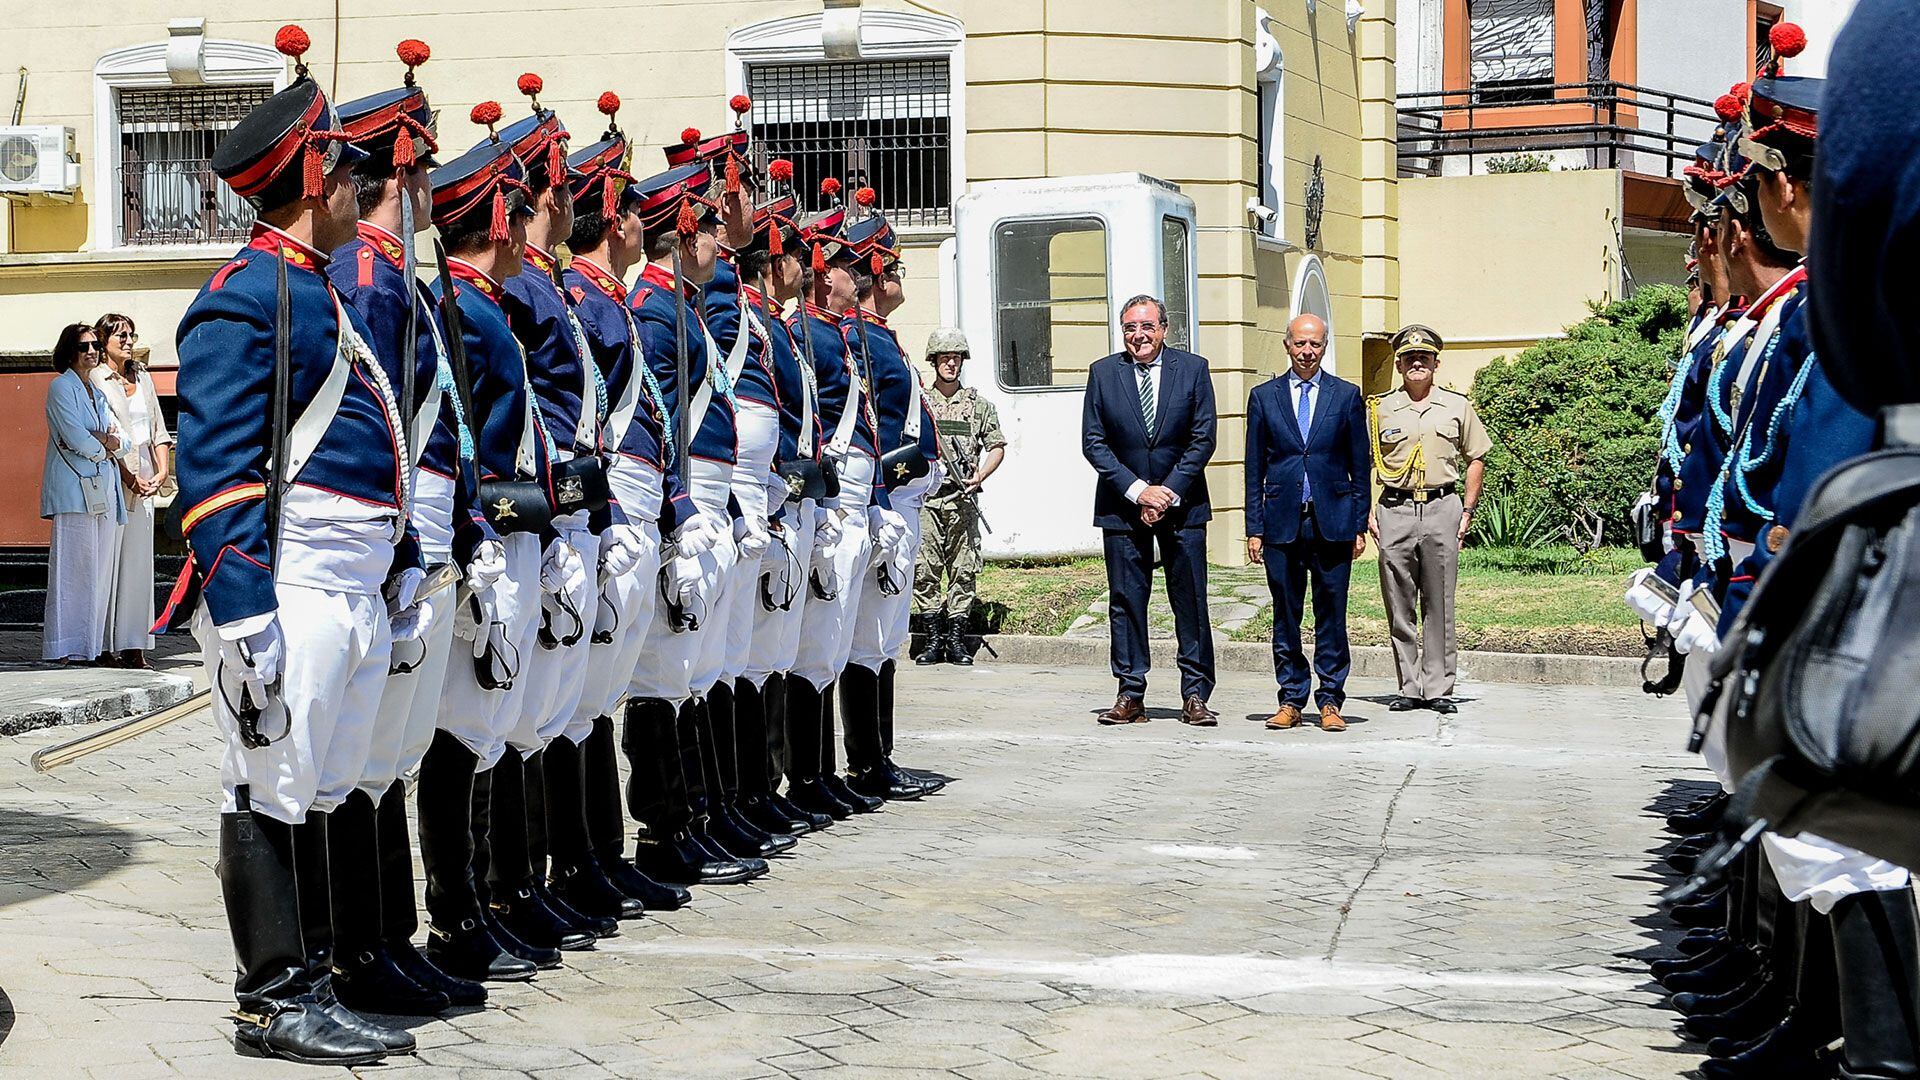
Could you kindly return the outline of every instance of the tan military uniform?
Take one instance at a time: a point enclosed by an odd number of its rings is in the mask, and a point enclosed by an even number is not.
[[[961,481],[972,474],[987,451],[1007,445],[994,405],[980,398],[972,387],[961,387],[950,399],[931,386],[925,399],[935,420],[942,456],[949,468],[940,488],[925,500],[922,509],[924,539],[916,565],[915,608],[921,615],[945,615],[965,620],[975,599],[975,585],[981,562],[979,517],[976,499],[963,493]]]
[[[1462,394],[1435,386],[1423,401],[1414,402],[1403,389],[1368,399],[1370,423],[1375,445],[1375,471],[1383,486],[1376,513],[1379,535],[1382,591],[1402,696],[1425,700],[1444,698],[1453,692],[1457,673],[1454,605],[1459,551],[1458,531],[1464,511],[1458,483],[1469,462],[1483,458],[1492,445],[1470,401]]]

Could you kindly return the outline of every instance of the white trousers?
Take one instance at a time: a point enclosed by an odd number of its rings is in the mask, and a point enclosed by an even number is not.
[[[851,650],[855,618],[864,584],[872,579],[866,568],[871,549],[866,517],[875,463],[871,456],[855,451],[837,463],[840,486],[838,512],[843,517],[840,535],[831,549],[835,595],[831,602],[810,597],[807,606],[808,631],[801,635],[800,645],[792,671],[823,691],[847,664]]]
[[[1725,716],[1727,696],[1723,694],[1714,715],[1709,719],[1701,748],[1702,757],[1726,793],[1731,793],[1735,787],[1735,779],[1731,775],[1726,753]],[[1689,721],[1699,717],[1703,699],[1711,681],[1711,653],[1696,650],[1687,654],[1683,667],[1683,689],[1687,700]]]
[[[736,555],[732,543],[724,540],[698,559],[701,571],[700,594],[704,601],[702,608],[691,613],[699,618],[699,628],[675,631],[667,605],[661,601],[655,584],[654,611],[629,687],[632,696],[664,700],[677,705],[692,695],[694,670],[712,625],[711,616],[723,583]],[[690,463],[692,498],[697,512],[711,516],[717,529],[730,530],[731,520],[726,508],[732,466],[696,459]],[[663,542],[662,559],[669,554]]]
[[[598,564],[599,540],[588,531],[585,511],[554,520],[560,539],[574,548],[586,569],[582,584],[569,594],[568,600],[580,615],[585,628],[575,627],[565,616],[553,620],[552,632],[556,636],[582,629],[574,645],[559,644],[549,649],[538,644],[539,615],[535,620],[535,644],[528,664],[533,674],[508,743],[524,753],[536,752],[564,730],[572,719],[582,695],[587,666],[591,656],[590,637],[598,602]]]
[[[737,461],[732,479],[733,496],[745,520],[765,523],[770,510],[768,486],[780,437],[779,413],[773,407],[742,399],[737,410]],[[717,677],[730,681],[744,673],[750,661],[751,640],[758,624],[755,614],[760,608],[759,586],[762,558],[735,561],[726,625],[726,639]]]
[[[758,601],[753,608],[755,626],[743,677],[760,687],[770,674],[792,670],[799,652],[803,625],[810,615],[818,615],[807,583],[819,508],[812,499],[787,505],[778,542],[773,543],[761,559],[760,573],[772,576],[776,601],[782,592],[791,590],[792,602],[786,610],[769,610]],[[761,586],[755,584],[756,601]]]
[[[906,519],[909,549],[913,554],[905,573],[896,575],[900,578],[898,590],[889,595],[878,586],[877,571],[868,570],[857,613],[849,660],[877,673],[886,660],[895,658],[904,647],[909,635],[913,586],[913,566],[922,538],[921,506],[927,494],[939,480],[938,465],[926,475],[895,490],[890,497],[893,509]]]
[[[377,801],[394,780],[410,775],[417,769],[433,737],[438,722],[440,690],[445,686],[455,650],[453,605],[458,602],[454,590],[447,590],[428,600],[429,612],[419,643],[393,647],[407,658],[418,657],[417,666],[410,672],[387,676],[380,701],[370,754],[358,787]]]
[[[578,744],[590,736],[593,723],[598,716],[610,716],[629,689],[632,674],[637,668],[653,617],[661,557],[661,549],[656,522],[645,517],[644,512],[658,505],[661,493],[661,474],[649,466],[628,462],[635,467],[624,480],[617,464],[609,480],[631,523],[642,535],[645,547],[633,570],[610,580],[603,591],[607,602],[597,604],[599,621],[614,618],[613,641],[593,645],[580,701],[563,734]]]
[[[117,558],[114,562],[113,583],[106,616],[106,650],[116,652],[127,650],[151,650],[153,646],[152,628],[155,618],[154,513],[150,499],[127,496],[123,488],[127,519],[117,535]]]
[[[93,660],[104,650],[119,526],[110,515],[63,513],[53,515],[49,555],[48,583],[43,621],[43,658]]]
[[[503,754],[527,687],[528,662],[537,646],[534,641],[540,610],[539,572],[542,553],[539,534],[523,533],[503,537],[508,571],[496,585],[499,615],[506,628],[506,637],[518,654],[519,672],[507,690],[484,690],[477,681],[470,642],[457,640],[440,701],[438,727],[459,739],[478,759],[477,771],[489,769]],[[505,659],[514,662],[512,651]]]
[[[240,740],[238,725],[222,692],[218,663],[217,634],[203,606],[193,625],[215,691],[213,709],[225,743],[222,761],[223,812],[238,811],[238,788],[248,788],[250,808],[285,823],[301,824],[309,811],[330,812],[352,791],[364,774],[389,658],[390,628],[382,600],[375,594],[337,592],[281,583],[276,586],[278,618],[285,644],[280,699],[268,709],[285,713],[286,734],[264,747],[247,749]],[[300,557],[297,546],[283,543],[280,554],[283,563]],[[262,727],[271,732],[282,725],[270,714],[262,718]]]
[[[718,587],[707,605],[709,621],[703,626],[699,647],[694,655],[689,674],[689,686],[693,696],[700,697],[722,676],[729,643],[729,622],[742,581],[738,568],[738,550],[732,539],[733,520],[728,501],[737,494],[732,484],[737,467],[695,459],[692,472],[693,500],[702,513],[713,517],[721,535],[712,552],[718,571]]]

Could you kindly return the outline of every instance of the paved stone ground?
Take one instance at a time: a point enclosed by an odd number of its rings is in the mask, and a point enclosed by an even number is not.
[[[1460,715],[1398,714],[1356,697],[1348,734],[1269,733],[1248,720],[1270,706],[1270,683],[1250,674],[1223,677],[1221,727],[1195,731],[1168,719],[1117,730],[1091,723],[1112,692],[1104,671],[985,666],[904,672],[901,758],[958,776],[945,794],[818,833],[759,884],[702,890],[689,910],[646,918],[532,983],[497,990],[494,1007],[417,1027],[422,1053],[362,1074],[428,1077],[758,1077],[1011,1078],[1678,1077],[1694,1066],[1634,957],[1674,934],[1650,914],[1659,823],[1648,809],[1704,779],[1682,753],[1677,709],[1630,691],[1470,686]],[[231,962],[212,872],[215,771],[208,720],[180,724],[51,777],[29,773],[25,756],[62,733],[34,732],[0,746],[0,1076],[101,1078],[314,1076],[314,1070],[234,1056],[224,1018]]]

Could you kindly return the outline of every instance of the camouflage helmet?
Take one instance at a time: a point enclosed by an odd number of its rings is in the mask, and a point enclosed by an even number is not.
[[[942,327],[933,331],[928,338],[924,355],[928,359],[943,353],[957,353],[965,357],[970,357],[970,350],[966,336],[961,329],[950,327]]]

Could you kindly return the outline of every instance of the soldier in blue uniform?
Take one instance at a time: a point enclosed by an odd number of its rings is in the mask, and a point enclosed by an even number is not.
[[[838,476],[838,494],[826,501],[809,571],[808,633],[804,634],[787,689],[790,754],[787,797],[801,809],[839,819],[880,809],[885,801],[852,791],[835,767],[833,688],[850,659],[860,595],[869,580],[874,540],[870,527],[880,526],[883,547],[896,543],[905,526],[887,520],[891,500],[878,475],[878,425],[869,373],[841,330],[841,320],[858,306],[857,288],[845,247],[845,206],[838,206],[805,223],[807,240],[812,249],[803,300],[793,317],[792,330],[805,355],[811,354],[819,393],[820,425],[827,439],[822,452]],[[835,177],[821,185],[830,199],[843,190]]]
[[[504,566],[504,548],[473,504],[472,464],[455,459],[471,440],[450,387],[451,373],[433,298],[416,276],[408,254],[417,233],[429,227],[429,169],[437,166],[433,114],[413,72],[430,55],[424,43],[409,39],[396,50],[408,68],[403,86],[340,105],[340,122],[366,156],[352,173],[361,217],[356,238],[334,251],[328,277],[369,328],[368,341],[398,389],[412,456],[410,515],[424,565],[444,565],[455,558],[457,522],[471,586],[486,593]],[[388,1014],[425,1014],[486,1001],[484,986],[445,974],[426,960],[410,941],[418,926],[404,777],[416,771],[435,733],[439,698],[453,650],[453,594],[422,600],[412,625],[395,624],[395,665],[383,692],[373,753],[357,790],[332,816],[329,847],[333,866],[336,988],[348,1006]],[[417,581],[421,571],[409,566],[397,570]],[[369,870],[377,874],[378,888],[366,888]],[[466,480],[456,496],[456,476]]]
[[[568,951],[590,948],[597,938],[618,933],[618,916],[640,914],[620,904],[592,913],[580,911],[553,894],[546,878],[546,842],[554,827],[575,831],[584,826],[578,753],[562,748],[554,781],[566,804],[556,816],[548,816],[546,749],[570,724],[581,692],[598,592],[595,571],[581,555],[598,556],[599,543],[589,528],[590,510],[555,507],[540,573],[542,611],[535,649],[524,657],[525,694],[519,699],[501,765],[492,772],[490,838],[492,849],[489,880],[495,914],[508,929],[529,944]],[[525,168],[531,214],[521,270],[505,281],[502,308],[524,356],[537,419],[552,440],[555,475],[568,463],[597,461],[602,410],[597,368],[583,360],[584,343],[560,282],[555,248],[570,235],[573,214],[566,164],[567,128],[554,111],[539,105],[542,78],[529,72],[517,82],[532,110],[499,133]],[[616,573],[630,568],[640,552],[622,516],[608,569]],[[585,838],[567,835],[561,843],[568,847]]]
[[[365,344],[365,326],[341,301],[325,274],[330,252],[353,237],[356,214],[351,168],[364,155],[346,143],[335,112],[299,58],[309,44],[305,31],[291,25],[278,32],[276,46],[296,60],[296,81],[245,116],[214,151],[211,169],[258,212],[251,240],[195,297],[179,326],[180,497],[190,558],[185,580],[200,590],[190,624],[203,649],[224,741],[218,870],[236,953],[237,1040],[242,1050],[306,1062],[353,1065],[414,1048],[411,1035],[371,1024],[341,1005],[331,990],[326,847],[329,815],[355,787],[367,757],[390,649],[389,615],[380,595],[405,532],[406,439],[386,372]]]
[[[730,499],[736,511],[732,537],[736,553],[705,631],[706,640],[690,678],[714,741],[709,811],[711,833],[733,854],[762,857],[788,850],[797,843],[784,829],[771,833],[745,817],[739,809],[742,740],[738,727],[733,680],[748,666],[762,557],[770,545],[768,486],[780,438],[779,398],[763,332],[746,314],[739,273],[733,261],[739,249],[753,242],[751,195],[761,181],[746,159],[749,146],[746,131],[737,128],[728,135],[666,150],[671,165],[691,159],[714,170],[725,237],[713,277],[703,287],[702,305],[716,370],[723,372],[733,411],[736,455],[729,476]],[[743,116],[752,104],[744,96],[733,99],[736,116]],[[756,726],[752,734],[764,744]]]
[[[553,448],[538,418],[520,349],[505,320],[503,282],[521,271],[529,212],[523,168],[509,146],[491,132],[501,115],[498,103],[482,102],[471,117],[489,128],[489,138],[432,174],[432,216],[449,254],[447,276],[434,283],[445,323],[456,307],[462,331],[454,352],[456,385],[473,437],[482,509],[504,540],[506,568],[487,605],[460,605],[454,635],[469,648],[473,662],[453,665],[440,698],[439,731],[423,762],[419,784],[421,849],[426,870],[430,960],[453,975],[482,980],[525,980],[537,967],[558,965],[558,952],[521,941],[499,923],[482,895],[488,849],[486,832],[493,769],[504,753],[524,686],[524,664],[534,648],[545,507],[551,504],[550,462]],[[526,487],[537,489],[539,508],[511,497]]]
[[[891,502],[875,535],[897,536],[890,545],[876,542],[871,573],[862,588],[849,662],[840,675],[840,693],[850,786],[860,794],[892,800],[914,800],[942,786],[945,782],[900,769],[891,761],[895,658],[907,642],[914,565],[920,540],[920,505],[942,480],[936,427],[926,403],[921,379],[885,318],[905,300],[896,234],[883,215],[874,211],[848,228],[844,260],[854,279],[858,308],[842,321],[842,334],[870,372],[885,486]],[[856,192],[855,203],[871,208],[876,196],[869,187]]]
[[[682,884],[718,884],[749,880],[767,873],[765,859],[724,847],[709,829],[710,779],[717,774],[712,737],[692,683],[710,616],[735,556],[732,516],[728,508],[735,443],[732,403],[703,322],[701,287],[712,278],[718,254],[718,208],[707,196],[713,177],[707,164],[695,163],[672,168],[635,184],[647,265],[628,297],[643,358],[661,388],[666,414],[688,433],[688,446],[673,438],[674,467],[686,477],[692,506],[672,531],[663,556],[662,591],[630,688],[638,703],[629,709],[626,748],[636,781],[629,789],[629,808],[640,824],[635,863],[652,878]],[[678,377],[680,341],[685,341],[687,378],[683,386]],[[654,783],[641,783],[650,769],[659,769]]]
[[[790,833],[827,827],[834,820],[826,814],[803,810],[777,791],[790,759],[786,686],[800,650],[802,630],[812,609],[807,581],[825,486],[821,463],[823,433],[815,371],[782,312],[802,295],[808,252],[797,220],[798,198],[790,190],[756,209],[753,243],[736,253],[748,318],[754,320],[765,343],[765,364],[772,370],[780,413],[779,445],[767,492],[768,505],[775,510],[770,528],[773,540],[760,563],[749,654],[735,685],[735,711],[740,734],[742,814],[764,830]],[[768,164],[768,178],[776,188],[792,180],[793,163],[776,159]]]
[[[609,575],[598,610],[590,665],[569,736],[548,746],[550,774],[555,749],[566,750],[573,730],[583,721],[590,732],[580,746],[586,845],[568,847],[566,828],[554,827],[551,841],[554,887],[563,899],[584,910],[608,907],[607,886],[655,911],[679,908],[691,898],[684,887],[657,883],[640,872],[623,854],[626,830],[612,713],[625,698],[630,713],[638,701],[627,694],[655,611],[662,531],[669,533],[691,506],[670,465],[673,451],[661,387],[637,354],[637,332],[628,307],[625,277],[643,256],[637,192],[627,171],[631,149],[615,121],[619,97],[608,91],[598,101],[610,125],[601,140],[569,156],[574,217],[568,248],[574,255],[561,279],[611,403],[601,439],[611,455],[608,480],[640,547],[637,560],[625,572]],[[602,565],[617,538],[609,531],[601,535]],[[549,778],[550,814],[559,802]],[[653,762],[641,775],[656,776],[661,763]]]

